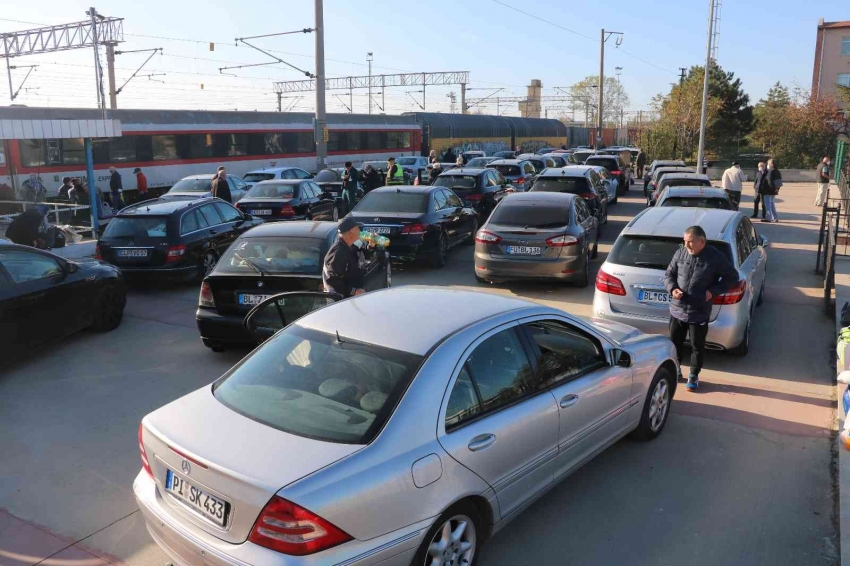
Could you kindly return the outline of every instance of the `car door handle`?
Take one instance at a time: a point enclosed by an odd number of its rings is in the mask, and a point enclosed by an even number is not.
[[[484,434],[476,436],[472,439],[468,445],[469,451],[478,451],[486,448],[493,444],[496,440],[496,436],[492,434]]]
[[[567,408],[577,403],[579,399],[578,395],[570,394],[565,396],[560,400],[559,404],[561,408]]]
[[[217,230],[211,229],[210,232],[210,234],[216,234],[217,232]]]

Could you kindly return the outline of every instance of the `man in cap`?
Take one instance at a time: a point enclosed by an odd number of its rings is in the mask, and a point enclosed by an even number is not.
[[[404,172],[401,166],[397,165],[394,157],[389,157],[387,165],[386,186],[397,185],[401,185],[405,184],[404,176]]]
[[[743,183],[747,180],[747,176],[741,169],[739,162],[735,161],[730,168],[724,171],[722,178],[722,187],[731,201],[734,210],[738,210],[741,198]]]
[[[363,286],[364,274],[359,265],[359,251],[366,247],[359,235],[361,228],[357,221],[350,217],[346,217],[340,222],[338,227],[339,237],[331,246],[325,257],[322,273],[323,284],[325,292],[332,293],[337,293],[347,298],[365,293]]]

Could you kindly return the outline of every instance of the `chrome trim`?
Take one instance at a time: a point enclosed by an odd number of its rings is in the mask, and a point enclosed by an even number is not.
[[[337,563],[333,566],[348,566],[366,558],[370,557],[378,553],[416,537],[423,531],[419,530],[415,531],[368,551],[339,563]]]
[[[490,486],[497,492],[504,487],[511,484],[525,476],[530,474],[542,467],[550,461],[556,458],[558,454],[557,447],[553,449],[521,468],[516,470],[501,480]]]
[[[221,500],[225,502],[229,505],[229,512],[224,525],[218,525],[171,493],[162,482],[155,482],[158,488],[161,488],[162,493],[168,495],[162,497],[163,501],[167,499],[174,502],[181,508],[189,511],[189,515],[193,518],[200,519],[209,524],[217,530],[223,532],[227,532],[231,529],[236,512],[235,507],[231,499],[223,495],[218,491],[209,487],[203,483],[182,473],[177,473],[170,465],[157,455],[153,455],[166,471],[170,471],[191,485],[197,486]]]
[[[561,443],[559,443],[559,450],[579,442],[605,425],[629,409],[633,405],[632,401],[628,401],[595,423],[587,427],[572,437]]]

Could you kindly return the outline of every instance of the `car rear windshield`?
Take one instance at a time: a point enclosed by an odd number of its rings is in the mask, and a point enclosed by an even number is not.
[[[416,165],[417,163],[417,158],[413,157],[399,157],[401,158],[397,158],[396,163],[403,166],[406,165]]]
[[[608,262],[619,265],[666,270],[670,263],[675,252],[684,245],[682,238],[672,238],[633,236],[626,235],[618,238],[607,258]],[[732,262],[731,248],[724,242],[709,241],[708,244],[722,252]]]
[[[537,205],[529,203],[517,204],[505,202],[496,208],[487,223],[508,226],[516,226],[542,228],[553,228],[567,225],[569,221],[569,207],[554,207],[549,203]]]
[[[358,212],[379,213],[423,213],[427,211],[428,197],[428,193],[414,192],[373,192],[367,194],[356,206],[354,210]]]
[[[557,192],[575,194],[590,192],[587,181],[584,177],[539,177],[531,189],[534,192]]]
[[[206,192],[211,190],[211,178],[189,178],[187,179],[182,179],[172,186],[169,192]]]
[[[337,182],[341,180],[340,176],[336,172],[329,170],[322,170],[315,175],[314,181],[318,183],[327,182]]]
[[[247,197],[256,198],[287,199],[294,198],[295,192],[295,186],[290,184],[276,184],[270,183],[266,184],[260,183],[251,188],[246,195]]]
[[[215,273],[238,274],[255,274],[257,270],[268,273],[320,274],[322,265],[321,258],[321,240],[310,238],[266,237],[262,238],[246,238],[238,240],[235,244],[229,247],[216,266]]]
[[[601,166],[605,167],[608,171],[612,171],[619,170],[620,166],[618,160],[609,158],[589,157],[585,162],[586,165],[592,165]]]
[[[214,396],[225,405],[251,419],[294,435],[335,443],[366,444],[372,441],[389,417],[422,362],[421,356],[364,343],[292,324],[265,343],[214,387]]]
[[[576,164],[585,164],[588,158],[589,158],[593,155],[592,153],[578,152],[572,154],[571,161]]]
[[[504,176],[521,176],[521,171],[518,165],[489,165],[488,167],[494,168],[498,171]]]
[[[670,197],[663,200],[661,207],[690,207],[720,209],[731,210],[731,203],[726,199],[713,197]]]
[[[250,173],[243,176],[243,181],[251,183],[255,183],[260,182],[266,180],[274,179],[276,174],[268,173]]]
[[[141,216],[139,217],[115,217],[110,220],[104,232],[103,238],[165,238],[167,235],[167,216]]]
[[[707,187],[711,186],[710,180],[704,179],[663,179],[663,185],[668,186]]]
[[[477,176],[449,175],[442,175],[435,181],[434,185],[456,189],[472,189],[477,187]]]

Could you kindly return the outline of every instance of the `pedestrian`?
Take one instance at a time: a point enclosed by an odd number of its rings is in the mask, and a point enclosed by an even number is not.
[[[714,298],[726,292],[738,282],[738,273],[723,253],[708,245],[705,231],[696,224],[686,229],[683,236],[684,246],[676,251],[664,277],[665,286],[672,297],[670,305],[669,336],[675,346],[679,362],[684,358],[682,353],[685,337],[689,334],[691,349],[690,370],[686,386],[689,391],[696,391],[699,386],[699,374],[703,365],[707,332]]]
[[[440,175],[442,173],[442,169],[441,164],[437,162],[431,165],[429,171],[429,185],[434,185],[437,179]]]
[[[436,150],[431,150],[429,153],[429,164],[434,164],[432,163],[438,162],[438,155]]]
[[[387,163],[386,184],[387,186],[396,185],[402,185],[405,183],[404,178],[404,173],[403,168],[397,165],[394,157],[389,157]]]
[[[455,162],[456,158],[456,156],[450,146],[449,148],[447,148],[443,156],[442,161],[444,163],[451,163]]]
[[[71,183],[71,178],[66,176],[62,180],[62,184],[59,188],[57,193],[59,198],[65,199],[69,199],[69,193],[73,187]]]
[[[830,166],[831,162],[829,157],[824,157],[821,163],[818,165],[816,173],[817,181],[817,195],[815,201],[815,206],[820,207],[825,206],[827,202],[830,177]]]
[[[140,168],[136,167],[133,172],[136,176],[137,191],[136,202],[140,202],[148,199],[148,186],[147,179],[145,175]]]
[[[345,298],[364,294],[364,274],[360,266],[359,252],[366,247],[360,236],[361,227],[353,217],[346,217],[339,223],[338,230],[339,236],[330,247],[325,256],[322,273],[324,291],[330,293],[337,293]]]
[[[738,210],[741,198],[741,194],[743,186],[743,182],[747,181],[747,176],[741,169],[739,162],[735,161],[730,168],[724,171],[722,178],[722,187],[732,203],[733,210]]]
[[[358,184],[358,171],[352,166],[352,162],[348,161],[344,163],[345,169],[342,179],[342,198],[344,211],[341,211],[341,216],[345,216],[354,208],[356,195]]]
[[[215,198],[219,198],[229,203],[232,203],[232,197],[227,178],[226,169],[222,166],[218,168],[218,169],[211,182],[211,196]]]
[[[782,185],[782,178],[780,170],[776,168],[773,159],[767,160],[767,172],[764,178],[763,186],[765,187],[764,197],[766,210],[766,218],[761,221],[774,222],[779,222],[775,203],[775,199]]]
[[[371,164],[367,164],[363,171],[364,180],[362,182],[364,193],[367,193],[383,185],[382,184],[380,177],[376,169]]]
[[[455,167],[457,168],[461,168],[465,166],[464,160],[462,156],[458,156],[455,163]]]
[[[22,197],[25,202],[30,202],[34,203],[39,202],[44,202],[46,195],[46,189],[36,174],[30,174],[28,179],[22,183],[21,192]]]
[[[112,208],[116,210],[123,208],[124,204],[122,195],[123,191],[123,185],[121,175],[114,166],[109,167],[110,175],[110,192]]]
[[[637,173],[638,178],[644,178],[644,169],[646,164],[647,158],[646,154],[640,149],[636,157],[636,161]]]
[[[6,230],[6,238],[16,244],[29,246],[40,249],[49,249],[53,247],[55,238],[55,229],[48,223],[47,216],[49,209],[47,205],[39,204],[17,215]]]
[[[755,193],[753,215],[750,217],[754,219],[758,216],[759,205],[761,204],[761,217],[763,220],[766,216],[766,209],[762,191],[763,182],[766,175],[766,166],[764,162],[758,162],[757,171],[754,183],[754,189]]]

